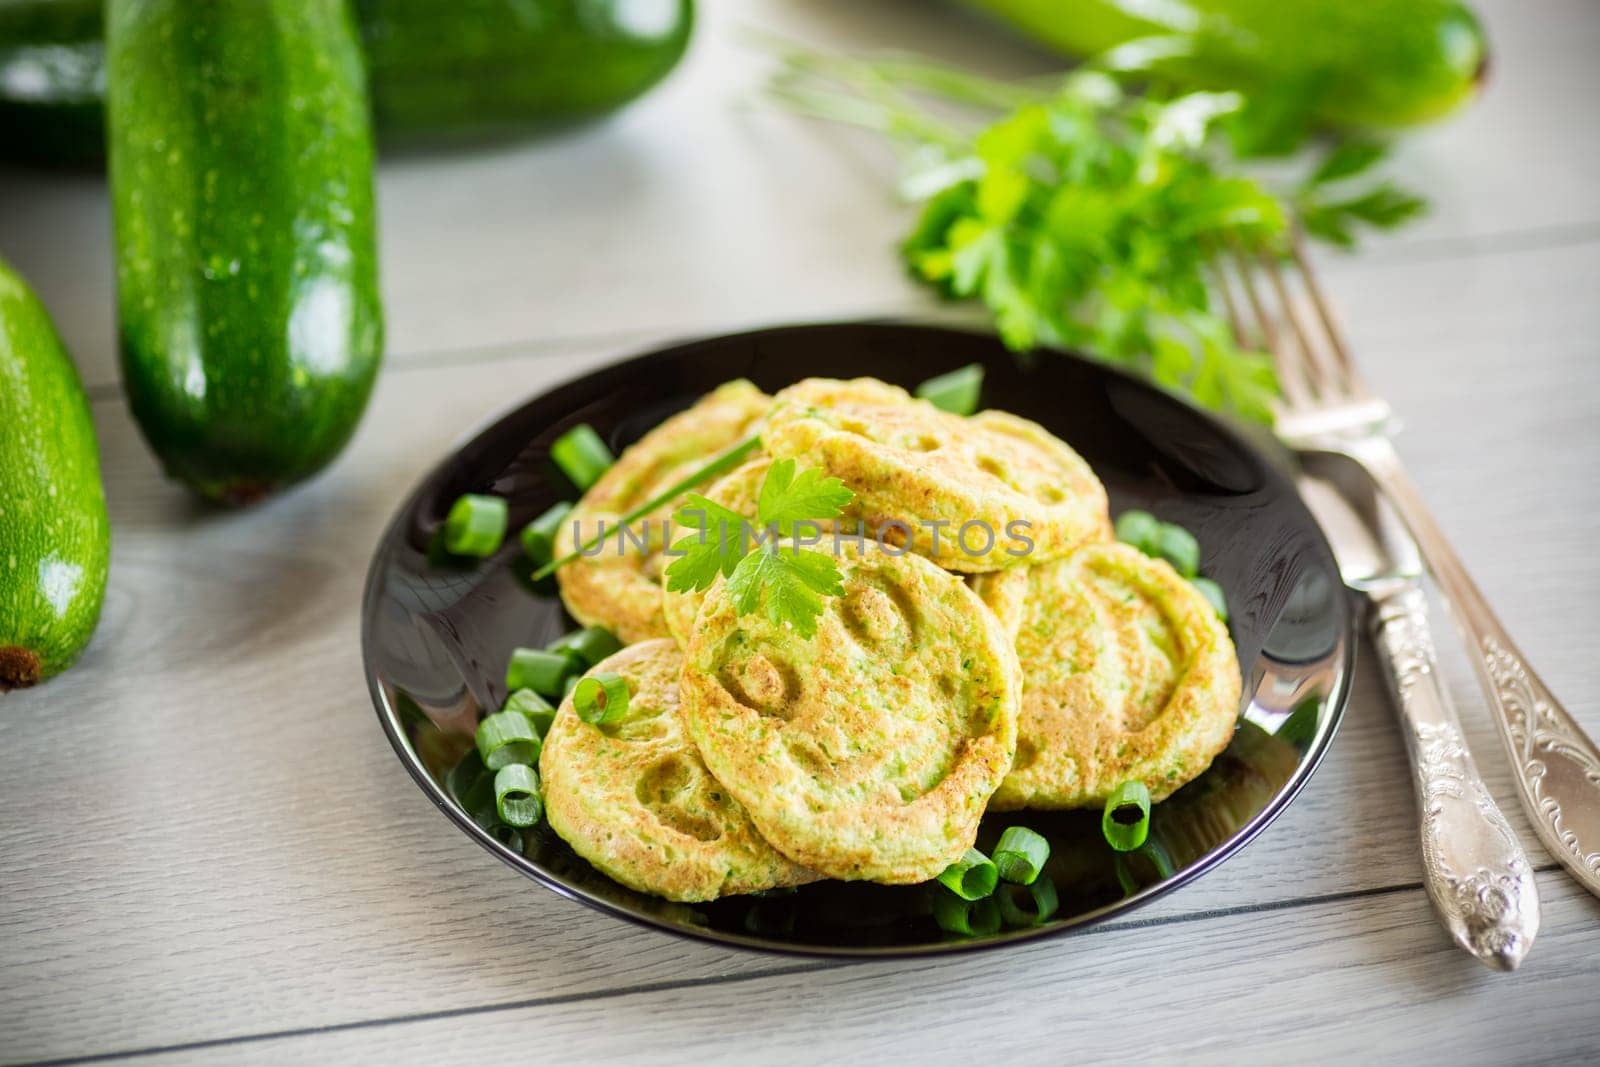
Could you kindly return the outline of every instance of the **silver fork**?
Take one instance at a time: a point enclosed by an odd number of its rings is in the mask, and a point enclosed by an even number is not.
[[[1392,417],[1389,405],[1370,390],[1357,371],[1312,274],[1300,237],[1295,233],[1284,256],[1232,245],[1217,258],[1224,267],[1219,285],[1229,317],[1241,342],[1272,353],[1285,398],[1275,427],[1279,437],[1293,449],[1340,452],[1363,467],[1414,537],[1466,644],[1513,770],[1520,800],[1544,847],[1588,890],[1600,897],[1600,751],[1530,667],[1469,575],[1403,467],[1391,441]]]

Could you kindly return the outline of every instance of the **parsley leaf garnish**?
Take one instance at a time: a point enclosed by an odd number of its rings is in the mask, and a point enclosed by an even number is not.
[[[1349,246],[1359,226],[1387,228],[1402,224],[1423,209],[1421,200],[1370,176],[1384,149],[1366,141],[1335,142],[1325,154],[1311,153],[1313,104],[1324,87],[1313,77],[1253,93],[1198,91],[1172,95],[1160,87],[1159,66],[1191,44],[1180,34],[1132,41],[1048,84],[1002,82],[907,57],[861,59],[785,49],[770,93],[792,111],[880,131],[903,149],[901,192],[922,210],[900,252],[911,275],[949,297],[984,303],[1006,345],[1021,352],[1043,344],[1077,348],[1114,363],[1141,368],[1162,385],[1252,420],[1269,421],[1278,389],[1269,358],[1241,346],[1231,332],[1214,281],[1220,258],[1234,248],[1279,249],[1293,218],[1312,236]],[[1311,171],[1299,180],[1263,177],[1243,163],[1249,156],[1297,154],[1277,171]],[[1130,75],[1147,77],[1151,87],[1136,92],[1123,82]]]
[[[674,542],[673,551],[682,555],[665,569],[669,591],[708,590],[719,574],[726,579],[730,597],[740,615],[762,612],[775,625],[789,624],[804,637],[813,637],[825,597],[842,594],[842,575],[832,556],[777,540],[794,536],[796,527],[837,518],[854,495],[838,478],[824,477],[819,469],[798,470],[792,458],[773,462],[759,490],[755,522],[699,494],[691,494],[674,517],[674,522],[697,531]]]
[[[794,523],[838,517],[854,495],[839,478],[825,477],[820,467],[796,471],[796,463],[792,459],[775,462],[766,475],[759,493],[758,514],[763,526],[772,525],[782,537],[794,536]]]
[[[734,552],[733,548],[745,535],[745,517],[699,494],[689,494],[684,505],[673,517],[673,523],[698,530],[696,534],[682,538],[672,546],[673,550],[684,554],[666,568],[670,589],[684,591],[709,589],[719,574],[729,578],[743,553],[742,549]]]

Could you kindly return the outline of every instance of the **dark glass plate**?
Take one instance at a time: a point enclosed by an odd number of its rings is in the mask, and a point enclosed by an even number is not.
[[[1066,931],[1137,906],[1200,875],[1248,842],[1293,799],[1325,752],[1346,701],[1354,644],[1353,617],[1328,546],[1267,441],[1256,442],[1135,378],[1082,358],[1049,352],[1021,362],[989,335],[883,322],[783,327],[677,345],[598,370],[534,399],[494,422],[454,452],[411,493],[383,536],[370,569],[363,606],[363,650],[369,685],[384,729],[413,778],[456,826],[504,862],[560,893],[621,917],[684,935],[764,950],[833,955],[903,955],[994,946]],[[574,626],[550,587],[534,588],[514,536],[494,559],[469,565],[441,557],[433,546],[447,508],[462,492],[490,492],[509,498],[512,531],[572,492],[547,458],[548,445],[574,424],[588,422],[618,451],[722,381],[745,376],[770,393],[806,376],[874,376],[906,387],[973,361],[986,365],[983,404],[1033,418],[1074,446],[1091,463],[1110,491],[1113,513],[1140,506],[1194,531],[1203,547],[1202,571],[1223,585],[1232,612],[1231,629],[1246,674],[1239,730],[1209,771],[1154,809],[1149,843],[1139,852],[1117,855],[1100,838],[1098,813],[1010,813],[986,818],[977,845],[988,849],[1005,826],[1020,822],[1048,836],[1053,847],[1048,871],[1059,891],[1061,909],[1047,925],[964,939],[944,934],[930,916],[930,888],[822,882],[782,896],[738,897],[691,907],[626,890],[588,865],[542,824],[514,852],[475,824],[442,787],[445,773],[469,747],[480,708],[498,708],[504,700],[503,669],[513,647],[542,645]]]

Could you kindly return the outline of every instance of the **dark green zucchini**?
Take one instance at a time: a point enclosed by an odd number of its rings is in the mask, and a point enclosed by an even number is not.
[[[60,672],[74,660],[91,638],[101,611],[109,566],[110,534],[90,407],[76,372],[42,304],[6,262],[0,260],[0,692],[33,685]]]
[[[328,463],[348,441],[367,402],[381,358],[382,329],[376,270],[370,124],[358,36],[343,0],[110,0],[108,38],[110,184],[115,223],[123,377],[133,413],[168,473],[214,501],[243,504],[310,475]]]
[[[648,90],[675,66],[689,44],[694,0],[359,0],[355,5],[368,54],[369,86],[377,135],[385,145],[516,135],[613,111]],[[0,160],[64,166],[97,166],[103,159],[104,57],[100,0],[0,0]]]

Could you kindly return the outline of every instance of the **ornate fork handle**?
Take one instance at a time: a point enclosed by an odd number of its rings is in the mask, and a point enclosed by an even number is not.
[[[1457,717],[1437,672],[1434,648],[1426,617],[1427,604],[1419,587],[1413,586],[1376,601],[1371,624],[1400,713],[1416,786],[1425,885],[1437,912],[1457,943],[1489,966],[1504,970],[1516,969],[1531,946],[1541,921],[1532,869],[1516,835],[1483,784],[1467,748]]]
[[[1527,663],[1444,536],[1386,438],[1370,438],[1342,449],[1365,467],[1391,501],[1416,540],[1422,555],[1438,582],[1468,648],[1510,760],[1522,805],[1544,846],[1585,887],[1600,897],[1600,751]]]

